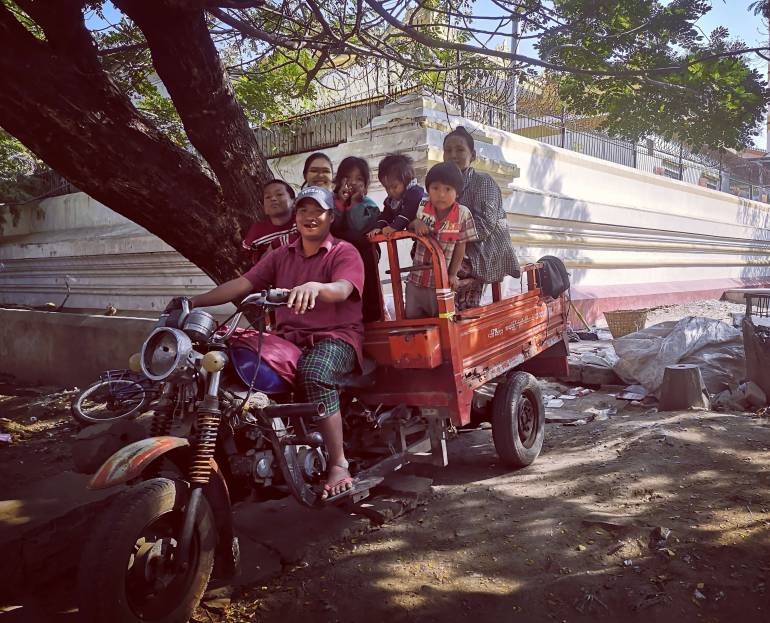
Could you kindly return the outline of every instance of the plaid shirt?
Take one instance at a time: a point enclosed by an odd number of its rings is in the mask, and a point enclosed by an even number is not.
[[[433,207],[429,200],[423,200],[418,208],[417,217],[428,225],[430,229],[429,235],[437,240],[443,251],[448,270],[455,247],[458,243],[476,241],[478,237],[473,218],[469,209],[455,202],[444,219],[439,220]],[[410,272],[409,281],[420,287],[434,287],[433,272],[430,268],[422,271]],[[429,252],[423,244],[415,243],[413,262],[414,267],[431,263]]]
[[[473,275],[486,283],[502,282],[506,275],[520,277],[520,268],[509,235],[505,213],[503,209],[501,191],[491,176],[485,173],[480,173],[469,167],[463,172],[465,186],[457,201],[470,208],[478,234],[478,241],[470,244],[466,247],[466,256],[470,262]]]

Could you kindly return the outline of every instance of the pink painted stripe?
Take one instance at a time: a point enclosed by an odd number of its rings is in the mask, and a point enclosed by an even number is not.
[[[637,309],[665,304],[674,304],[703,299],[720,299],[726,290],[745,287],[770,287],[770,275],[753,278],[728,278],[708,280],[660,282],[637,284],[627,284],[592,286],[573,286],[571,290],[573,303],[590,324],[603,316],[603,312],[621,309]],[[572,311],[570,317],[574,327],[582,328],[582,324]]]

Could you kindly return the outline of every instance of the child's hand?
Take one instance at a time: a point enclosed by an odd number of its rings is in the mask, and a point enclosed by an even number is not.
[[[389,235],[397,231],[393,227],[387,226],[386,226],[381,230],[382,234],[387,235]]]
[[[458,290],[459,282],[457,275],[450,275],[449,278],[449,283],[450,287],[453,291],[457,291]]]
[[[416,219],[411,223],[410,227],[414,233],[418,235],[425,236],[429,234],[429,227],[420,219]]]
[[[382,229],[376,228],[372,230],[366,235],[370,239],[379,234],[384,232],[384,230]]]

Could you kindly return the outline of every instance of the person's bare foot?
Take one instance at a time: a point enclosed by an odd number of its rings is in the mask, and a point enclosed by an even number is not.
[[[327,471],[327,480],[321,497],[324,499],[334,497],[348,490],[353,488],[353,480],[347,466],[337,465],[330,465]]]

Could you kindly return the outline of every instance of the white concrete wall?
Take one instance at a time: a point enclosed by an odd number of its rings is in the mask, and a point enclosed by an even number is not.
[[[68,310],[103,311],[109,305],[114,305],[124,316],[136,313],[155,315],[163,308],[170,297],[209,288],[214,284],[207,276],[157,237],[83,193],[75,193],[24,206],[17,223],[6,222],[0,241],[0,303],[37,306],[51,302],[58,305],[63,301],[66,291],[65,280],[69,280],[72,293],[65,305]]]
[[[504,191],[512,240],[522,261],[533,261],[545,254],[563,257],[572,273],[575,299],[606,299],[600,308],[618,308],[641,292],[651,302],[664,302],[669,295],[681,298],[693,297],[746,283],[770,281],[770,206],[607,162],[461,119],[427,97],[412,95],[386,107],[369,127],[358,131],[347,143],[325,151],[336,164],[349,154],[368,158],[373,170],[372,196],[380,202],[385,196],[376,179],[376,163],[388,152],[407,152],[415,158],[419,178],[442,157],[441,143],[449,127],[462,123],[476,131],[478,159],[475,166],[493,175]],[[76,278],[68,307],[100,310],[112,303],[122,311],[156,313],[170,296],[199,292],[210,286],[210,280],[158,239],[81,193],[44,201],[40,206],[27,206],[18,225],[6,228],[0,243],[0,303],[36,304],[61,301],[64,275]],[[299,187],[304,154],[272,160],[270,165],[278,175]]]

